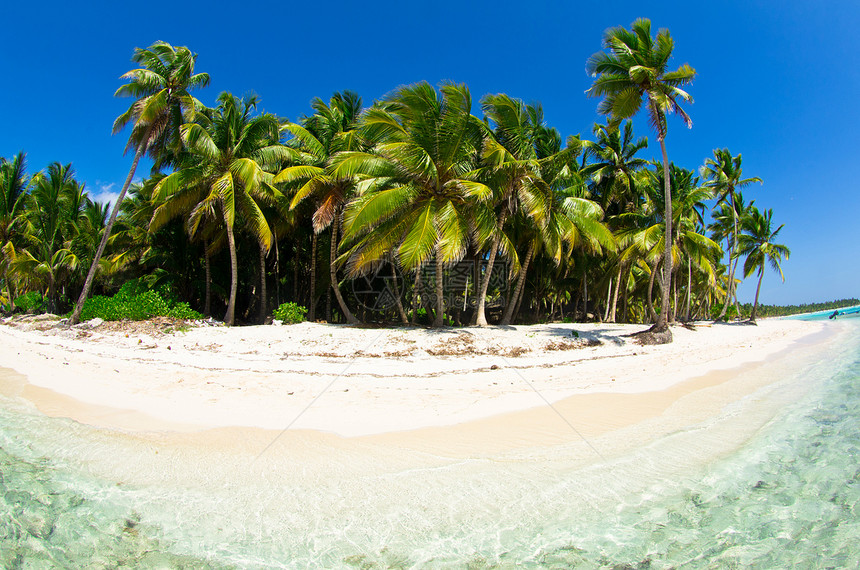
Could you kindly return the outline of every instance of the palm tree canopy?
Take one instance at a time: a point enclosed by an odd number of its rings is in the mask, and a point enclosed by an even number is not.
[[[603,44],[608,51],[595,53],[587,60],[587,71],[593,76],[597,76],[592,87],[585,92],[592,97],[604,97],[597,109],[601,114],[611,115],[616,121],[633,117],[641,107],[644,95],[648,102],[647,107],[650,123],[657,133],[659,141],[666,137],[665,116],[670,113],[678,113],[689,127],[693,125],[691,119],[681,106],[680,101],[691,103],[693,99],[682,87],[692,81],[696,74],[695,70],[686,63],[673,71],[668,71],[668,64],[675,44],[667,29],[660,29],[655,39],[651,37],[651,21],[643,18],[633,22],[631,31],[621,27],[611,28],[604,33]]]
[[[294,209],[308,197],[314,196],[318,199],[312,220],[314,230],[317,234],[329,227],[348,199],[356,181],[354,176],[334,176],[325,168],[335,153],[362,150],[363,145],[356,128],[361,110],[361,98],[352,91],[333,94],[328,104],[317,97],[312,103],[315,114],[302,120],[298,123],[286,122],[281,128],[294,138],[287,142],[298,150],[292,161],[292,165],[286,168],[275,178],[274,182],[297,186],[290,204],[290,209]]]
[[[361,124],[362,134],[374,144],[372,152],[342,152],[333,159],[332,174],[336,176],[362,176],[365,180],[362,193],[347,207],[344,217],[344,241],[357,244],[349,251],[348,271],[352,274],[364,272],[386,252],[393,251],[402,267],[410,271],[422,265],[437,251],[445,263],[456,262],[464,256],[474,226],[468,205],[492,198],[492,189],[477,180],[475,170],[487,127],[471,113],[471,96],[466,85],[443,84],[439,93],[425,82],[400,88],[364,114]]]
[[[647,147],[647,136],[634,140],[632,123],[627,121],[622,128],[614,128],[610,125],[595,124],[593,131],[596,136],[596,141],[583,141],[584,160],[589,161],[582,169],[581,174],[593,181],[603,200],[604,208],[614,202],[623,211],[635,189],[635,174],[649,163],[646,159],[635,157],[636,153]]]
[[[136,48],[131,61],[141,64],[140,68],[131,70],[120,77],[129,82],[117,89],[115,96],[136,98],[130,107],[114,121],[113,134],[119,133],[128,123],[133,126],[125,151],[146,143],[150,155],[156,162],[156,168],[165,161],[164,150],[169,149],[178,152],[181,148],[179,137],[179,125],[195,120],[196,113],[203,107],[199,101],[189,94],[189,90],[208,86],[210,79],[207,73],[193,73],[197,56],[186,47],[174,47],[160,40],[146,49]]]
[[[706,159],[705,163],[701,170],[701,175],[709,181],[705,184],[715,189],[719,203],[730,199],[731,193],[738,189],[743,188],[755,182],[762,183],[759,177],[742,178],[742,155],[732,156],[727,148],[713,150],[714,158]]]
[[[747,277],[756,271],[763,274],[766,263],[785,280],[781,266],[781,262],[788,259],[791,252],[787,246],[775,242],[784,224],[773,230],[773,213],[772,208],[762,212],[753,206],[748,214],[742,221],[743,232],[738,238],[738,255],[747,255],[744,265],[744,276]]]
[[[223,93],[218,98],[219,106],[206,126],[199,123],[184,124],[181,128],[182,140],[186,150],[192,157],[187,166],[160,180],[153,193],[153,200],[161,205],[153,215],[153,230],[173,216],[183,212],[190,203],[197,199],[192,215],[214,217],[215,207],[220,207],[223,221],[232,228],[238,212],[242,213],[246,228],[268,249],[272,243],[272,232],[259,204],[275,205],[283,202],[283,195],[273,184],[274,172],[294,155],[292,151],[279,143],[280,127],[278,120],[272,115],[251,116],[257,105],[257,97],[251,96],[241,100],[228,93]]]

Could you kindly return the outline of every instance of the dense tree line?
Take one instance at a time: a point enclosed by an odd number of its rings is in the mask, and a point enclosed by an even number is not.
[[[831,301],[827,302],[809,303],[794,305],[772,305],[762,304],[757,307],[758,315],[762,317],[778,317],[817,312],[821,311],[841,309],[860,305],[860,299],[851,298]],[[746,303],[740,306],[742,314],[749,314],[752,310],[752,304]]]
[[[227,324],[260,322],[285,300],[307,306],[309,318],[338,322],[381,321],[476,324],[572,319],[655,323],[658,332],[670,321],[725,317],[736,301],[737,276],[757,276],[759,287],[767,264],[779,273],[790,250],[780,243],[772,213],[744,200],[741,189],[761,180],[743,177],[741,155],[719,148],[697,170],[670,163],[665,143],[671,113],[692,124],[681,104],[693,101],[682,88],[696,75],[689,65],[667,70],[674,46],[667,30],[652,38],[649,20],[637,20],[632,27],[607,30],[604,48],[587,62],[595,81],[589,95],[602,98],[598,109],[608,120],[593,127],[593,140],[563,136],[544,121],[541,107],[501,94],[487,94],[476,105],[466,84],[401,86],[366,108],[356,93],[345,91],[312,102],[312,114],[291,122],[257,110],[257,98],[221,93],[209,108],[190,93],[209,84],[209,75],[194,72],[196,56],[189,49],[160,42],[134,53],[137,68],[127,72],[117,94],[134,100],[114,124],[114,132],[131,129],[127,149],[135,154],[118,202],[110,207],[91,201],[69,165],[53,164],[32,176],[27,173],[24,153],[0,163],[0,282],[5,310],[23,293],[41,291],[53,312],[70,311],[78,298],[74,321],[90,293],[113,292],[129,279],[144,277],[155,286],[168,283],[178,296],[203,313],[222,315]],[[644,160],[648,139],[634,134],[632,117],[644,109],[661,149],[662,161]],[[142,184],[131,184],[141,156],[151,156],[154,167]]]

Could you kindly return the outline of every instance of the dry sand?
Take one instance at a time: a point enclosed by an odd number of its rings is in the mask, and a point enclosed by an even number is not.
[[[15,381],[8,373],[1,389],[27,398],[47,415],[70,418],[99,427],[130,432],[199,432],[227,427],[268,429],[262,440],[289,428],[290,435],[309,430],[392,445],[404,445],[403,433],[407,431],[411,448],[454,450],[464,423],[487,453],[528,445],[551,444],[614,434],[632,445],[655,435],[698,422],[759,389],[766,382],[736,381],[738,367],[750,367],[796,344],[825,337],[826,323],[773,320],[760,321],[759,326],[701,323],[693,329],[673,327],[674,343],[660,346],[638,346],[626,335],[644,328],[638,325],[577,324],[451,329],[398,328],[380,329],[309,323],[297,325],[230,328],[214,326],[180,327],[164,322],[143,327],[85,324],[68,329],[47,318],[15,319],[0,325],[0,365],[23,375]],[[626,429],[651,423],[653,428],[640,429],[632,440]],[[508,437],[493,437],[507,428]]]

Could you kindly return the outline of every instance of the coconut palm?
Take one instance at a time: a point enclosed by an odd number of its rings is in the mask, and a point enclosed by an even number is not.
[[[608,52],[599,52],[590,57],[586,66],[590,74],[597,77],[587,94],[594,97],[604,97],[597,109],[602,114],[611,116],[614,122],[632,117],[641,109],[644,98],[649,121],[656,132],[662,155],[664,187],[666,235],[672,235],[671,223],[672,215],[669,163],[665,142],[667,131],[667,114],[677,112],[690,127],[693,123],[678,101],[692,102],[692,97],[680,88],[693,80],[696,71],[685,63],[674,71],[666,70],[675,45],[667,29],[660,30],[655,39],[651,35],[651,21],[645,18],[634,21],[630,30],[620,27],[608,29],[604,34],[603,43]],[[669,295],[668,288],[664,288],[660,315],[652,328],[654,332],[668,332],[668,317]],[[671,242],[667,241],[665,245],[663,267],[664,281],[668,283],[672,273]]]
[[[593,183],[593,193],[597,196],[606,213],[609,225],[615,232],[623,231],[623,223],[620,214],[636,210],[640,196],[635,186],[636,174],[648,164],[647,160],[635,156],[637,152],[647,147],[647,137],[642,137],[634,141],[632,122],[627,121],[622,127],[614,128],[610,125],[594,125],[595,141],[583,141],[583,159],[588,162],[583,167],[581,173]],[[615,261],[616,268],[615,287],[610,283],[613,292],[607,316],[609,322],[615,322],[618,296],[622,283],[622,274],[626,266],[620,255]]]
[[[193,73],[196,57],[187,47],[174,47],[164,42],[157,42],[146,49],[136,48],[131,60],[143,66],[125,73],[121,78],[129,81],[115,92],[115,96],[136,98],[131,106],[115,120],[113,127],[114,135],[131,123],[132,131],[125,150],[136,149],[132,165],[107,222],[102,239],[95,254],[80,296],[70,319],[72,325],[79,321],[83,305],[90,293],[95,274],[123,200],[135,173],[140,158],[147,152],[154,158],[156,167],[169,161],[167,150],[180,150],[179,128],[182,123],[192,121],[202,104],[189,94],[189,90],[205,87],[209,82],[209,75],[205,73]]]
[[[621,126],[603,125],[595,124],[593,130],[596,137],[596,141],[583,141],[583,158],[587,161],[580,173],[595,184],[595,193],[599,195],[602,207],[608,209],[614,205],[618,213],[625,211],[636,191],[635,184],[635,174],[648,165],[648,160],[634,156],[647,146],[647,137],[634,138],[631,122],[627,121]]]
[[[493,223],[481,225],[492,230],[486,266],[478,288],[475,324],[479,326],[486,325],[485,307],[488,288],[496,258],[501,246],[505,252],[513,251],[505,239],[504,226],[509,217],[519,211],[524,201],[529,201],[527,186],[540,177],[540,161],[537,147],[538,139],[546,130],[541,105],[527,105],[504,94],[484,96],[482,106],[485,116],[493,125],[493,132],[488,134],[482,155],[483,173],[489,186],[494,189],[494,199],[484,204],[484,219],[493,218]],[[579,150],[572,147],[559,152],[570,153]],[[554,157],[544,157],[544,161],[564,159]]]
[[[38,286],[47,292],[48,311],[55,312],[58,308],[58,287],[69,273],[78,267],[79,258],[71,248],[72,241],[77,235],[82,213],[87,203],[84,186],[76,181],[71,164],[63,165],[55,162],[49,165],[46,172],[40,172],[32,178],[30,191],[27,195],[23,248],[13,251],[11,264],[13,271],[30,283]]]
[[[736,304],[736,286],[734,280],[737,262],[736,251],[738,236],[738,230],[739,210],[735,202],[736,191],[755,182],[763,182],[760,178],[755,177],[743,179],[741,164],[742,160],[741,153],[733,157],[727,148],[713,150],[715,158],[706,160],[702,170],[702,175],[708,179],[707,186],[713,188],[717,195],[718,204],[728,202],[732,216],[732,230],[729,260],[729,279],[730,289],[727,293],[725,301],[717,319],[722,321],[733,296]]]
[[[712,197],[709,189],[699,185],[699,180],[691,171],[678,167],[670,164],[673,215],[671,224],[664,224],[665,206],[660,174],[654,170],[644,171],[637,184],[645,194],[647,199],[641,210],[621,215],[626,226],[619,236],[619,241],[625,248],[621,256],[626,261],[644,260],[649,271],[649,280],[646,299],[648,310],[653,320],[657,315],[653,308],[652,291],[659,265],[665,259],[662,255],[667,241],[665,231],[668,226],[674,228],[672,238],[668,240],[674,259],[680,262],[683,256],[688,266],[688,289],[692,278],[692,269],[700,270],[706,275],[713,275],[715,256],[723,252],[717,243],[704,235],[703,221],[704,201]],[[675,288],[674,271],[668,280],[663,276],[658,282],[661,288],[664,302]]]
[[[738,255],[745,255],[744,276],[748,277],[754,272],[758,273],[758,281],[754,303],[749,322],[756,323],[756,313],[762,281],[766,264],[779,274],[784,283],[785,278],[780,263],[790,257],[790,249],[786,246],[775,242],[784,224],[774,230],[772,218],[773,213],[772,209],[761,212],[754,206],[742,222],[742,233],[738,237]]]
[[[474,171],[483,140],[484,126],[471,112],[471,96],[466,85],[443,84],[440,94],[425,82],[400,88],[386,98],[381,105],[367,111],[362,120],[362,132],[374,145],[372,152],[349,151],[338,154],[333,161],[332,175],[338,177],[364,176],[363,191],[346,209],[344,216],[344,240],[350,245],[346,256],[348,273],[354,277],[368,271],[392,252],[403,270],[416,273],[433,258],[435,262],[435,313],[433,326],[440,327],[444,322],[444,267],[463,258],[474,230],[473,203],[492,198],[492,190],[484,184],[476,181]]]
[[[524,179],[523,207],[517,220],[527,248],[525,257],[519,266],[516,286],[501,321],[501,325],[510,325],[515,315],[522,295],[529,266],[535,255],[540,253],[546,256],[555,267],[560,266],[573,250],[578,249],[593,253],[615,250],[615,241],[610,230],[602,223],[603,211],[597,203],[585,197],[587,190],[576,164],[575,158],[580,151],[581,143],[577,137],[568,137],[567,152],[561,153],[561,139],[556,130],[543,127],[536,140],[536,156],[540,160],[539,176]]]
[[[272,246],[273,234],[260,205],[285,205],[283,194],[273,186],[274,173],[293,156],[291,151],[279,143],[280,125],[276,117],[269,114],[252,117],[258,99],[253,96],[240,100],[231,94],[223,92],[218,98],[218,106],[209,124],[205,127],[198,123],[188,123],[181,127],[182,140],[186,151],[190,156],[185,166],[160,181],[154,189],[153,200],[159,202],[187,203],[189,195],[197,202],[190,215],[212,219],[217,215],[223,223],[226,232],[231,263],[231,288],[224,322],[231,326],[235,321],[235,305],[238,282],[238,266],[235,236],[237,216],[245,222],[241,226],[258,240],[260,247],[268,251]],[[170,216],[156,218],[155,213],[153,219],[155,227]],[[173,210],[174,216],[186,210],[180,207]]]
[[[338,237],[343,209],[354,193],[355,177],[340,177],[331,175],[326,169],[327,162],[338,152],[361,150],[362,144],[356,130],[356,125],[361,109],[361,99],[355,92],[346,91],[333,95],[328,104],[317,98],[311,103],[316,114],[303,120],[300,124],[288,122],[282,128],[293,135],[298,147],[302,152],[299,163],[284,169],[274,181],[278,183],[295,184],[299,186],[292,199],[290,209],[294,209],[307,198],[314,197],[316,202],[312,222],[315,235],[331,227],[329,272],[332,288],[342,313],[348,323],[353,324],[359,322],[347,306],[340,289],[337,274]],[[308,318],[313,321],[315,304],[312,299]]]
[[[10,161],[0,157],[0,265],[3,271],[3,281],[6,291],[4,296],[0,288],[0,307],[11,304],[13,297],[13,293],[9,271],[9,263],[16,239],[19,235],[27,188],[29,184],[29,179],[26,174],[26,157],[22,151]]]

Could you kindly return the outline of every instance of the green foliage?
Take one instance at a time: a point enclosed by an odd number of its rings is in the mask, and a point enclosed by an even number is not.
[[[758,316],[763,317],[774,317],[816,312],[827,310],[833,310],[860,305],[860,299],[852,298],[826,302],[810,303],[795,305],[780,306],[774,305],[758,305]],[[750,311],[752,307],[751,303],[741,304],[742,310],[746,312]]]
[[[46,308],[45,300],[39,291],[32,291],[18,297],[14,301],[14,306],[25,312],[44,312]]]
[[[286,324],[295,324],[304,321],[304,317],[308,309],[293,302],[282,303],[274,312],[273,315],[274,319],[279,320]]]
[[[415,320],[418,322],[429,322],[428,313],[426,308],[422,307],[417,309],[416,315],[417,317]],[[455,326],[454,320],[451,316],[446,313],[444,316],[444,325],[451,327]],[[411,320],[413,311],[407,311],[407,315]]]
[[[82,321],[96,318],[100,318],[107,321],[122,320],[143,320],[159,316],[166,316],[191,320],[204,318],[201,314],[191,309],[187,303],[173,301],[174,296],[168,283],[162,283],[153,288],[149,288],[145,279],[141,278],[126,282],[113,297],[99,296],[94,296],[85,302],[81,317]]]
[[[735,320],[740,316],[734,305],[729,305],[726,311],[724,318],[727,321]],[[710,318],[715,320],[719,317],[722,307],[718,305],[718,306],[711,307]],[[749,314],[749,310],[752,305],[750,304],[747,306],[741,303],[741,317],[745,314]]]
[[[172,308],[168,311],[168,316],[180,319],[191,320],[203,319],[203,315],[189,307],[188,303],[183,302],[179,302],[174,304]]]

